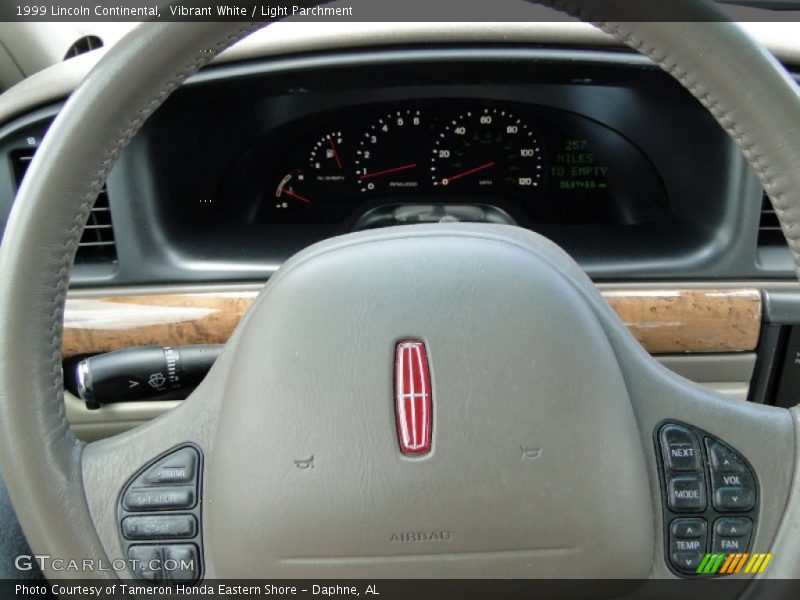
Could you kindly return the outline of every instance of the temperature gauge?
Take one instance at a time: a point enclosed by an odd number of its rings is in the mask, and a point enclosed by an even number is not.
[[[276,190],[275,195],[277,202],[274,207],[277,210],[290,210],[296,203],[305,204],[311,204],[311,199],[306,195],[297,190],[302,190],[306,177],[302,170],[298,170],[284,176],[279,183]]]

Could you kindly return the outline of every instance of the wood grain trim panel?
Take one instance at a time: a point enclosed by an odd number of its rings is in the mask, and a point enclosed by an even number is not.
[[[132,295],[68,298],[65,313],[62,353],[66,357],[104,352],[138,345],[171,345],[224,343],[257,295],[257,291],[250,290],[238,292]],[[758,343],[762,311],[760,291],[752,289],[626,289],[602,289],[602,294],[633,334],[648,351],[654,354],[753,351]]]
[[[259,293],[255,291],[239,292],[113,296],[90,298],[68,298],[66,303],[62,344],[62,356],[67,357],[83,354],[93,354],[141,345],[176,345],[225,343],[233,330]]]
[[[760,291],[753,289],[666,289],[662,290],[603,290],[602,294],[636,338],[652,354],[700,352],[726,352],[751,351],[756,348],[760,332],[762,313],[762,301]]]

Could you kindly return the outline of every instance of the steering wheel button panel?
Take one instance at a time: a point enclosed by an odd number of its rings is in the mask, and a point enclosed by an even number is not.
[[[654,438],[661,476],[665,535],[665,554],[668,566],[677,574],[684,576],[719,576],[721,573],[696,572],[707,553],[745,553],[750,551],[757,520],[758,496],[755,474],[745,458],[720,440],[692,426],[678,423],[665,423],[655,430]],[[677,448],[690,448],[691,452],[672,452]],[[685,513],[695,513],[696,517],[685,517]],[[694,465],[693,470],[686,470],[690,464]],[[711,503],[706,497],[711,493]]]
[[[749,518],[739,517],[733,518],[719,518],[714,524],[714,535],[733,537],[749,537],[753,529],[753,523]]]
[[[196,518],[192,515],[159,515],[157,516],[133,516],[125,518],[122,523],[122,528],[124,537],[131,540],[181,538],[193,538],[197,532]]]
[[[165,569],[165,578],[169,581],[193,581],[197,579],[198,575],[198,558],[197,547],[193,544],[181,544],[179,545],[170,545],[163,548],[163,553]]]
[[[195,445],[183,445],[158,457],[132,477],[121,495],[117,511],[120,534],[135,578],[161,582],[172,581],[195,582],[202,574],[202,538],[200,497],[202,474],[202,455]],[[141,541],[151,542],[142,545]]]
[[[700,475],[687,475],[671,478],[668,483],[668,502],[671,509],[677,512],[699,512],[704,510],[706,506],[706,494],[704,478]]]
[[[723,473],[746,473],[746,468],[741,458],[729,448],[722,444],[716,441],[709,440],[707,443],[709,457],[711,466],[716,472]]]
[[[190,483],[196,478],[196,452],[191,448],[186,448],[175,453],[160,461],[145,473],[144,480],[150,484],[177,484]]]
[[[677,570],[687,573],[694,572],[700,563],[706,551],[708,540],[707,532],[708,528],[706,520],[699,518],[674,519],[670,525],[669,538],[669,554],[671,563]]]
[[[670,558],[673,565],[680,571],[688,574],[690,573],[694,573],[700,564],[705,554],[702,550],[698,550],[694,551],[683,551],[671,553]]]
[[[755,501],[755,495],[752,489],[741,486],[728,486],[724,487],[719,487],[714,493],[714,505],[717,510],[724,511],[745,511],[753,508]]]
[[[700,468],[699,455],[699,445],[696,436],[686,428],[678,425],[670,425],[663,428],[661,432],[661,442],[665,462],[672,471],[696,471]]]
[[[670,533],[675,539],[686,539],[705,538],[707,530],[707,522],[703,519],[677,519],[671,522]]]
[[[747,511],[755,507],[756,497],[754,476],[741,456],[721,442],[707,438],[706,443],[710,463],[711,481],[713,494],[712,499],[715,509],[722,512],[736,512]]]
[[[731,537],[717,536],[715,533],[713,540],[712,553],[746,553],[749,545],[749,537]]]
[[[156,546],[136,546],[129,549],[128,554],[128,558],[136,578],[151,581],[157,581],[161,579],[162,573],[163,555],[160,547]]]
[[[154,511],[191,508],[195,502],[194,490],[190,487],[178,488],[146,489],[131,489],[124,495],[123,504],[126,510],[133,511]]]

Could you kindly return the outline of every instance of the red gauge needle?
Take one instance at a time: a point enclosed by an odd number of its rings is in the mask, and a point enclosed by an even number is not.
[[[333,138],[329,138],[329,142],[337,165],[340,171],[343,167],[341,160]]]
[[[475,173],[480,172],[495,166],[495,161],[491,161],[486,163],[468,170],[464,171],[443,179],[441,181],[442,184],[446,185],[453,181]]]
[[[284,194],[297,200],[305,203],[309,203],[312,201],[307,198],[288,189],[284,188],[281,192],[281,194]]]
[[[399,172],[411,169],[417,167],[417,163],[410,163],[404,165],[362,175],[359,178],[360,180],[367,179],[388,174],[393,173]]]

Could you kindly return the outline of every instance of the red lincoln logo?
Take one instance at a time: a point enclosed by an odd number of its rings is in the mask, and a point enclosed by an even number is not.
[[[429,452],[431,445],[431,429],[432,403],[429,371],[425,344],[420,341],[404,341],[397,344],[395,358],[395,409],[398,435],[401,451],[407,455],[420,455]]]

